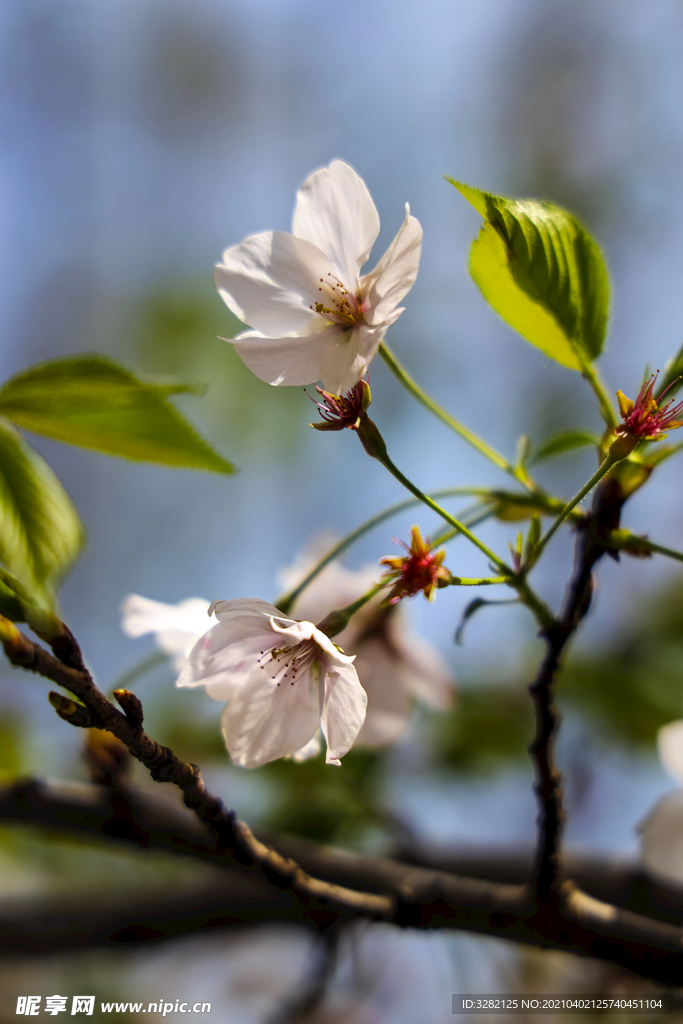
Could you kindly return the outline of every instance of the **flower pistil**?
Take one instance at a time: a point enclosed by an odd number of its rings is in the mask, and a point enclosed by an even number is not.
[[[309,307],[313,311],[325,316],[327,320],[342,326],[344,330],[349,330],[355,325],[363,321],[366,305],[362,302],[360,295],[354,296],[339,279],[338,280],[330,271],[327,276],[331,281],[320,278],[320,285],[318,289],[331,305],[319,301]]]

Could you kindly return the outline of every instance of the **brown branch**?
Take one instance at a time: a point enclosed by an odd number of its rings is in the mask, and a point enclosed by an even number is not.
[[[609,533],[618,528],[620,515],[625,498],[618,482],[607,476],[599,485],[594,496],[591,512],[580,525],[575,552],[574,570],[567,588],[560,617],[542,633],[546,646],[546,653],[536,678],[529,688],[534,704],[536,723],[535,737],[529,749],[535,768],[534,790],[538,807],[538,835],[534,880],[534,901],[536,912],[546,912],[551,920],[564,896],[560,857],[560,843],[564,816],[561,776],[554,762],[554,746],[561,718],[554,703],[556,677],[564,649],[590,608],[593,589],[592,573],[595,565],[609,549]]]
[[[301,900],[306,912],[326,927],[338,919],[359,915],[386,919],[393,912],[393,901],[387,896],[350,890],[311,877],[296,864],[256,838],[246,824],[236,820],[234,813],[226,809],[220,800],[206,790],[198,767],[183,761],[171,750],[152,739],[142,728],[142,709],[139,701],[128,691],[116,691],[128,713],[123,715],[98,688],[85,667],[73,667],[79,661],[70,644],[67,665],[21,633],[14,624],[0,617],[0,635],[7,658],[13,665],[39,674],[70,691],[83,704],[77,704],[55,694],[53,700],[60,717],[78,726],[92,725],[110,732],[125,745],[133,756],[146,766],[155,781],[175,783],[183,793],[183,801],[210,831],[217,851],[244,865],[250,865],[268,880],[291,890]],[[89,714],[84,716],[83,705]]]
[[[383,912],[363,912],[368,916],[418,928],[450,927],[605,959],[636,974],[664,984],[678,985],[683,964],[683,932],[677,927],[621,909],[572,888],[551,929],[543,919],[529,911],[528,888],[523,884],[499,884],[381,858],[365,857],[288,836],[272,837],[282,856],[295,857],[304,878],[315,874],[320,891],[381,893]],[[70,903],[69,915],[75,914],[73,940],[75,944],[141,942],[194,930],[275,920],[303,923],[323,932],[359,910],[335,901],[302,899],[297,875],[290,886],[236,862],[229,852],[218,849],[210,832],[180,805],[132,787],[118,793],[96,785],[25,782],[0,789],[0,819],[41,825],[194,856],[229,869],[224,898],[216,889],[216,900],[208,908],[201,904],[161,908],[146,898],[131,911],[130,895],[125,909],[98,901],[97,907],[76,911]],[[63,943],[59,923],[64,909],[48,907],[22,924],[0,917],[7,931],[3,949],[41,951]],[[163,927],[164,913],[178,915]],[[683,893],[677,894],[679,908],[683,903]],[[528,857],[525,876],[532,864]]]
[[[125,691],[126,717],[101,693],[86,670],[79,666],[71,648],[67,665],[22,634],[13,624],[0,618],[0,637],[10,663],[40,674],[69,690],[87,709],[93,724],[114,734],[158,781],[173,782],[182,790],[184,802],[209,830],[214,856],[251,868],[254,877],[288,894],[287,919],[304,921],[323,932],[338,922],[358,915],[417,928],[451,927],[606,959],[642,976],[667,984],[679,984],[683,959],[683,932],[679,929],[599,902],[566,883],[556,912],[550,919],[529,900],[529,887],[504,885],[383,861],[373,861],[378,892],[367,891],[368,864],[359,869],[355,879],[362,891],[312,876],[296,862],[256,838],[218,799],[206,791],[198,768],[179,759],[171,750],[158,744],[142,730],[142,707]],[[82,724],[84,718],[81,705],[68,706],[68,701],[57,709],[62,717]],[[118,792],[118,800],[126,800],[124,793]]]

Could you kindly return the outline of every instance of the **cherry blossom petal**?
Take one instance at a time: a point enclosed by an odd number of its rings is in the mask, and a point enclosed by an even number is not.
[[[220,622],[201,638],[189,654],[188,661],[176,682],[177,687],[189,687],[206,686],[208,695],[217,700],[230,700],[247,682],[262,651],[272,649],[273,633],[269,628],[267,619],[261,618],[260,629],[256,629],[256,623],[248,622],[248,630],[242,626],[237,636],[235,621]]]
[[[369,311],[365,318],[372,325],[381,324],[396,310],[395,321],[400,311],[396,308],[415,283],[419,267],[423,230],[418,220],[410,215],[409,205],[406,203],[406,218],[393,241],[373,271],[360,280],[363,299],[369,303]]]
[[[137,594],[131,594],[126,597],[121,605],[122,620],[121,625],[123,630],[128,636],[136,638],[150,632],[175,631],[186,633],[195,631],[204,632],[210,628],[211,624],[208,614],[209,602],[202,598],[188,598],[176,604],[169,604],[149,599]]]
[[[660,759],[665,770],[679,785],[683,785],[683,720],[676,720],[660,728],[657,737],[657,746]]]
[[[226,642],[239,640],[244,637],[265,633],[269,634],[269,647],[273,646],[273,630],[270,620],[274,616],[281,626],[298,626],[298,621],[282,615],[281,611],[271,604],[259,599],[235,599],[213,601],[209,609],[224,626]]]
[[[208,616],[209,602],[202,598],[190,598],[173,605],[153,600],[134,594],[127,596],[121,606],[122,620],[121,625],[124,632],[129,636],[136,638],[150,632],[154,633],[157,646],[165,653],[172,657],[176,671],[181,671],[192,648],[197,641],[216,621]]]
[[[359,270],[367,261],[380,229],[379,216],[365,183],[355,171],[343,161],[335,160],[326,168],[321,168],[310,175],[299,190],[293,218],[293,235],[314,244],[328,256],[337,275],[349,290],[355,291],[358,282]]]
[[[224,250],[221,264],[216,265],[214,275],[216,286],[221,296],[233,313],[256,330],[270,337],[301,335],[313,324],[325,321],[309,307],[318,301],[320,278],[326,279],[331,269],[330,259],[313,244],[284,232],[266,232],[246,238],[241,244]]]
[[[325,676],[322,694],[322,710],[320,716],[320,724],[327,743],[326,764],[338,764],[340,759],[353,745],[363,724],[365,718],[367,705],[367,696],[359,681],[358,675],[353,665],[337,664],[334,668],[334,672],[328,670]]]
[[[227,706],[222,717],[222,729],[228,751],[235,764],[250,768],[257,767],[269,761],[297,752],[309,742],[317,730],[319,721],[319,688],[317,674],[321,670],[305,672],[292,685],[290,681],[282,679],[280,685],[272,677],[281,671],[276,661],[271,661],[262,668],[254,666],[249,677]]]
[[[641,847],[641,861],[645,868],[679,885],[683,884],[683,792],[676,790],[664,794],[642,822],[638,825]]]
[[[401,683],[414,697],[433,709],[446,710],[452,705],[455,694],[452,675],[444,661],[431,644],[413,633],[400,632],[392,624],[390,631],[391,642],[396,646],[401,658]]]
[[[326,326],[320,317],[323,330],[311,336],[273,339],[263,337],[257,332],[246,332],[238,336],[232,343],[246,366],[262,380],[273,385],[303,386],[322,380],[324,388],[335,394],[343,393],[353,387],[368,369],[369,357],[361,350],[368,333],[357,328],[346,332],[338,325]]]
[[[368,706],[366,718],[355,743],[371,747],[383,747],[395,742],[408,726],[414,706],[413,695],[404,685],[404,675],[401,656],[389,649],[383,637],[373,637],[365,642],[360,649],[355,664],[360,679],[367,692]]]

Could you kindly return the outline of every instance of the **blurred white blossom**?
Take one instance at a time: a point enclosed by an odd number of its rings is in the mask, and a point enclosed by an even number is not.
[[[423,230],[406,203],[406,218],[391,245],[372,272],[360,278],[360,269],[367,261],[380,227],[378,214],[365,183],[351,167],[337,159],[327,167],[313,172],[299,190],[294,211],[292,233],[270,231],[251,236],[223,252],[222,262],[215,267],[215,281],[220,295],[234,314],[252,327],[231,340],[244,363],[261,379],[273,385],[305,385],[321,380],[327,390],[337,395],[347,392],[363,377],[386,332],[404,310],[398,306],[417,279]]]
[[[683,792],[679,789],[662,797],[638,828],[641,844],[641,858],[647,868],[674,881],[683,883]],[[667,773],[679,786],[683,788],[683,720],[676,720],[661,728],[657,736],[657,748],[662,766]]]
[[[154,633],[157,646],[165,653],[172,657],[175,670],[180,671],[183,667],[190,652],[199,638],[215,623],[215,619],[208,619],[209,601],[202,598],[191,598],[183,600],[174,605],[156,601],[136,594],[130,594],[123,600],[121,607],[121,625],[124,632],[133,639],[148,633]]]

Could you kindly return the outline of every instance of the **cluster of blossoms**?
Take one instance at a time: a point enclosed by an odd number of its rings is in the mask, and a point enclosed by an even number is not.
[[[228,750],[235,763],[250,768],[288,754],[300,761],[320,751],[319,727],[327,743],[326,762],[335,764],[355,744],[378,748],[394,742],[406,728],[416,698],[436,709],[448,708],[453,696],[453,679],[439,656],[424,640],[409,633],[403,608],[383,605],[380,594],[358,612],[334,643],[313,624],[340,606],[348,604],[369,588],[376,569],[369,567],[353,572],[333,562],[313,581],[293,607],[298,620],[285,617],[277,608],[263,601],[248,599],[212,603],[196,597],[173,606],[131,594],[122,605],[122,628],[131,637],[153,632],[161,649],[172,656],[179,672],[178,687],[205,686],[210,697],[226,703],[221,725]],[[314,560],[310,553],[281,575],[283,584],[293,588],[306,575]],[[207,612],[219,621],[206,631]]]
[[[434,553],[415,526],[407,557],[385,559],[387,584],[394,583],[387,603],[378,595],[364,604],[333,642],[323,629],[326,616],[354,602],[373,585],[374,568],[352,573],[335,563],[327,567],[299,597],[291,619],[271,604],[253,599],[208,602],[196,597],[172,607],[132,594],[123,604],[123,629],[132,637],[153,631],[161,648],[174,657],[180,687],[205,686],[210,697],[226,702],[221,727],[233,762],[249,768],[286,755],[302,760],[320,750],[320,732],[327,743],[326,763],[338,764],[354,743],[378,747],[392,742],[405,730],[415,698],[440,709],[448,706],[453,693],[451,675],[436,653],[423,641],[408,634],[399,599],[422,591],[430,600],[434,590],[452,579],[442,564],[443,552]],[[356,429],[368,451],[370,391],[364,376],[387,331],[403,311],[399,304],[417,279],[423,230],[409,209],[396,237],[371,274],[359,275],[379,232],[379,216],[365,184],[349,165],[338,160],[310,175],[297,194],[292,232],[264,232],[226,250],[215,270],[216,288],[233,313],[251,327],[231,341],[244,363],[262,380],[275,385],[304,385],[322,381],[319,430]],[[301,563],[283,574],[283,583],[292,589],[310,568]],[[206,613],[218,620],[207,632]]]

